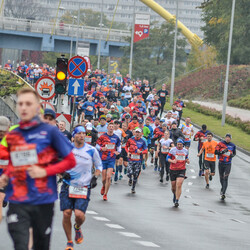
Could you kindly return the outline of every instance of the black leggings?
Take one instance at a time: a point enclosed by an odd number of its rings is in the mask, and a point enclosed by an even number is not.
[[[170,170],[169,172],[170,163],[166,160],[166,158],[167,154],[163,155],[165,154],[160,153],[160,162],[161,166],[160,175],[161,179],[162,179],[164,175],[164,171],[166,171],[166,176],[169,175]]]
[[[20,204],[14,204],[10,203],[8,213],[7,211],[7,216],[8,230],[13,241],[15,250],[27,250],[29,241],[29,228],[33,228],[33,239],[34,243],[33,248],[35,250],[48,250],[50,247],[50,241],[52,221],[53,216],[54,212],[54,203],[38,205]]]
[[[200,170],[204,170],[204,150],[203,152],[199,157],[199,166]],[[198,148],[198,154],[200,150]]]
[[[164,110],[165,102],[162,102],[161,104],[160,113],[160,117],[161,117]]]
[[[221,189],[222,194],[225,194],[226,192],[226,191],[228,184],[228,180],[231,169],[231,162],[230,164],[226,164],[219,162],[219,173],[220,177]]]

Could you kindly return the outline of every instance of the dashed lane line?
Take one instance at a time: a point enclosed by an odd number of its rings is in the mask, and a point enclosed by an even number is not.
[[[94,219],[100,221],[110,221],[110,220],[104,217],[101,217],[93,216]]]
[[[117,224],[104,224],[107,226],[114,229],[125,229],[125,228]]]
[[[140,236],[134,233],[126,232],[119,232],[120,234],[127,237],[136,238],[142,238]]]
[[[153,243],[154,242],[144,241],[134,241],[137,243],[143,246],[148,247],[154,247],[159,248],[160,246]]]
[[[88,211],[87,209],[86,214],[95,215],[99,214],[98,213],[94,211],[90,211],[92,210]]]

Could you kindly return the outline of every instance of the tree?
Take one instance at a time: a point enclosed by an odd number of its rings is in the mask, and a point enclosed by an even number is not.
[[[48,15],[48,10],[44,8],[40,5],[38,1],[32,0],[21,0],[23,1],[17,0],[5,0],[4,12],[4,16],[9,17],[19,18],[24,19],[37,19],[41,18],[41,20],[44,16]]]
[[[231,18],[232,0],[207,0],[203,2],[200,8],[202,9],[202,19],[205,23],[205,26],[201,28],[204,31],[205,39],[204,39],[207,44],[215,47],[218,52],[218,58],[221,62],[226,63],[227,58],[230,24]],[[250,60],[250,49],[249,45],[250,35],[250,17],[249,13],[250,5],[250,0],[236,0],[234,23],[232,46],[231,59],[231,64],[248,64]]]
[[[210,68],[208,67],[216,66],[217,63],[216,62],[217,53],[215,49],[215,48],[204,45],[202,49],[200,49],[192,48],[192,49],[188,57],[187,66],[186,71],[190,72],[188,71],[200,70],[204,68]]]
[[[145,39],[134,44],[133,57],[133,76],[139,77],[140,79],[147,78],[153,83],[157,82],[159,80],[168,76],[171,78],[172,62],[173,57],[174,39],[174,24],[165,22],[160,26],[156,26],[150,30],[150,34],[148,39]],[[179,36],[177,41],[176,62],[176,76],[180,75],[184,71],[184,67],[183,63],[186,59],[185,47],[187,43],[185,39]],[[124,72],[124,66],[127,66],[126,70],[128,73],[129,55],[130,51],[130,47],[124,47],[124,56],[122,60],[122,67],[121,72]]]
[[[100,25],[100,20],[101,14],[100,12],[94,11],[91,9],[80,9],[80,25],[83,25],[95,27],[99,27]],[[78,12],[77,10],[75,11],[68,11],[62,16],[60,21],[61,21],[67,24],[71,24],[73,23],[73,18],[78,16]],[[112,26],[113,29],[126,29],[126,25],[122,23],[114,22]],[[104,27],[109,28],[111,23],[107,18],[105,14],[103,14],[103,17],[102,22]],[[77,21],[77,20],[75,20],[74,22],[76,25]]]

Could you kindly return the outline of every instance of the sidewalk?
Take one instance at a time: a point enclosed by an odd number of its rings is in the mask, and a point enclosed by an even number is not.
[[[250,121],[250,112],[249,110],[241,109],[233,107],[231,107],[227,106],[226,110],[226,114],[227,114],[235,118],[238,117],[243,121]],[[199,105],[205,106],[211,108],[213,108],[219,111],[222,111],[222,104],[213,103],[209,102],[195,101],[191,101],[194,103],[201,104]]]

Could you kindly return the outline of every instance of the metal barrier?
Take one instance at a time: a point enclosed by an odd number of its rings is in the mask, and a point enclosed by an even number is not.
[[[0,114],[1,116],[5,116],[9,118],[10,119],[12,124],[17,124],[18,122],[18,117],[15,113],[9,106],[9,105],[5,103],[5,102],[1,97],[0,99]]]
[[[53,29],[54,23],[50,22],[39,21],[33,20],[4,17],[5,18],[0,18],[0,29],[6,30],[10,30],[28,32],[38,33],[45,34],[51,34]],[[77,37],[77,30],[78,32],[78,37],[86,39],[98,39],[101,37],[102,40],[106,40],[108,34],[109,28],[104,28],[85,26],[79,26],[79,32],[77,25],[65,24],[60,24],[56,23],[56,26],[54,30],[54,35],[73,37]],[[127,42],[126,38],[131,36],[131,31],[111,29],[109,37],[109,41],[123,42]]]

